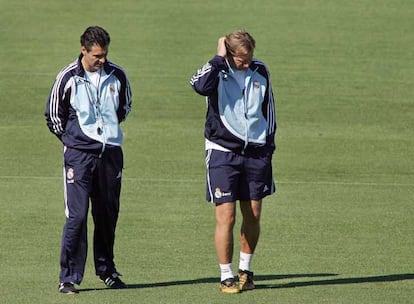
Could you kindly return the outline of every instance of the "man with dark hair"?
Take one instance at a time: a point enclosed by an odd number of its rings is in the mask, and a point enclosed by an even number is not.
[[[93,248],[96,275],[110,288],[127,288],[126,284],[120,279],[114,263],[114,249],[115,231],[118,218],[123,164],[123,153],[121,147],[124,138],[119,124],[125,120],[131,108],[131,91],[129,82],[125,73],[119,66],[107,60],[110,36],[102,27],[93,26],[87,28],[80,38],[81,46],[81,53],[75,61],[68,65],[58,74],[50,92],[45,113],[48,128],[63,143],[64,169],[64,197],[66,221],[63,231],[60,261],[59,292],[66,294],[79,293],[74,284],[80,284],[83,280],[87,251],[87,218],[90,200],[94,226]]]
[[[108,47],[110,43],[110,37],[108,33],[103,28],[96,26],[92,26],[85,30],[85,32],[81,35],[80,40],[80,44],[85,47],[89,52],[96,43],[100,46],[104,47]]]
[[[260,222],[262,202],[263,198],[274,193],[275,189],[272,173],[272,155],[275,149],[276,120],[273,96],[269,73],[264,63],[253,57],[255,41],[247,31],[236,31],[218,39],[216,56],[210,60],[192,76],[190,83],[195,91],[207,98],[207,111],[204,135],[205,139],[207,174],[207,200],[215,204],[216,227],[215,232],[215,245],[221,273],[220,291],[224,293],[237,293],[255,288],[251,263],[260,234]],[[233,229],[235,224],[237,199],[240,203],[241,214],[243,219],[240,231],[240,256],[238,272],[238,285],[232,271],[233,246]]]

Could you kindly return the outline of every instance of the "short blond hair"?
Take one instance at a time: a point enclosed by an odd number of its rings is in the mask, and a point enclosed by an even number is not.
[[[253,55],[254,50],[255,46],[255,41],[254,39],[247,31],[243,30],[238,30],[233,32],[226,35],[225,38],[225,43],[227,50],[230,54],[232,56],[234,56],[237,50],[242,50],[246,55],[248,54]]]

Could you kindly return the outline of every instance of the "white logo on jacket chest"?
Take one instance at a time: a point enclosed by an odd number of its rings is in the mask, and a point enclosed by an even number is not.
[[[115,88],[115,84],[114,83],[110,83],[109,86],[109,90],[112,95],[115,94],[116,89]]]

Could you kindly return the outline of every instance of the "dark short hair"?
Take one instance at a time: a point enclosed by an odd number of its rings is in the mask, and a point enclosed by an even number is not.
[[[89,26],[81,36],[80,39],[81,46],[85,47],[88,51],[90,51],[93,45],[97,44],[98,45],[104,49],[108,48],[108,47],[110,43],[110,37],[107,31],[101,27],[97,26]]]

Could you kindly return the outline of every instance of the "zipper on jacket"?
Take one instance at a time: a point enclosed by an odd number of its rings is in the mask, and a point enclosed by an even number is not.
[[[91,91],[91,86],[94,86],[93,85],[90,79],[85,74],[86,78],[85,76],[84,78],[87,84],[87,89],[86,89],[88,96],[88,97],[94,108],[96,121],[98,123],[97,132],[99,136],[100,134],[103,138],[102,147],[100,154],[98,156],[100,159],[105,151],[106,147],[106,140],[104,128],[105,122],[104,124],[103,117],[100,107],[101,105],[101,92],[103,84],[108,77],[114,72],[112,71],[104,77],[103,81],[101,81],[101,76],[98,83],[98,86],[96,92],[96,99],[94,103],[93,100],[93,95]],[[101,122],[99,125],[99,121]]]
[[[248,104],[248,98],[250,91],[251,83],[253,76],[254,73],[256,72],[257,68],[254,70],[249,70],[252,71],[249,76],[249,80],[242,92],[243,94],[244,107],[245,125],[245,141],[244,146],[241,152],[241,153],[243,156],[247,147],[248,147],[249,141],[248,142],[249,137],[248,130],[249,132],[248,123],[248,118],[247,114],[248,110],[247,108]]]

